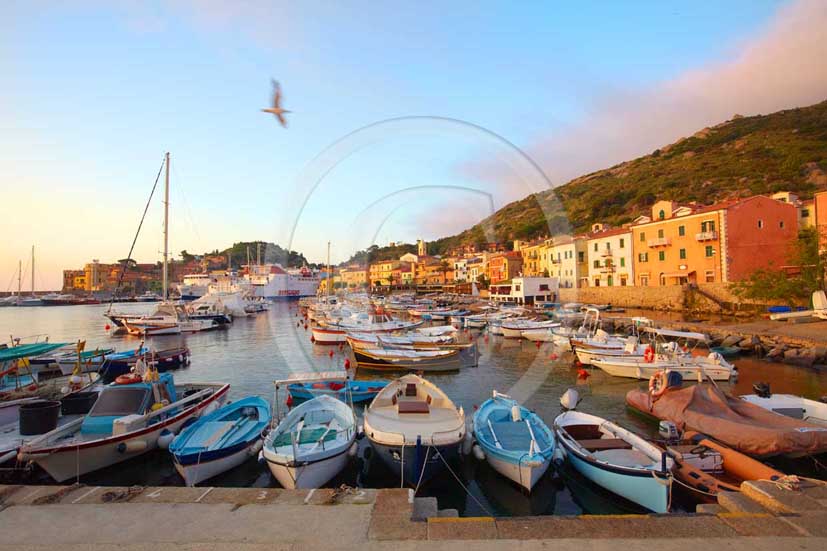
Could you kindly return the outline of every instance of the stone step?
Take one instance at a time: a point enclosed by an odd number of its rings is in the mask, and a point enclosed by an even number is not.
[[[738,492],[719,492],[718,497],[718,504],[724,509],[729,512],[736,513],[768,513],[767,509],[757,502],[743,494]]]
[[[741,493],[758,503],[765,508],[775,513],[801,513],[813,511],[824,511],[824,506],[817,498],[810,497],[809,493],[819,497],[824,491],[824,484],[802,481],[798,491],[788,490],[773,482],[767,481],[747,481],[741,484]]]
[[[437,498],[433,497],[420,497],[414,499],[413,508],[411,519],[414,521],[425,521],[429,518],[436,517],[438,516],[438,505]]]
[[[696,514],[718,514],[724,512],[725,510],[723,507],[716,503],[704,503],[696,505]]]

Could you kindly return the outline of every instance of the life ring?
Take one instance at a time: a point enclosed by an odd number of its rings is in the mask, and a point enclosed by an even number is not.
[[[135,373],[128,373],[130,374],[119,375],[115,380],[115,384],[120,385],[133,384],[141,382],[142,380],[141,376]]]
[[[647,363],[651,363],[654,361],[655,357],[655,351],[652,345],[648,345],[644,353],[644,361]]]
[[[658,371],[653,374],[649,381],[649,385],[648,386],[650,395],[654,398],[658,398],[663,395],[667,388],[665,371]]]

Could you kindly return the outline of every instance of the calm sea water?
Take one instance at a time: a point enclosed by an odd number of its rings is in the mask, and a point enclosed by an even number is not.
[[[490,396],[493,389],[510,393],[536,412],[550,425],[560,410],[559,398],[567,388],[576,386],[583,399],[579,409],[600,415],[643,433],[652,434],[655,428],[625,410],[624,397],[627,391],[645,383],[610,377],[595,369],[588,380],[579,382],[572,358],[547,343],[538,348],[534,343],[510,340],[475,332],[462,337],[477,340],[481,354],[479,366],[448,374],[436,374],[429,377],[469,413]],[[230,382],[232,400],[254,394],[273,400],[273,381],[301,371],[341,369],[348,351],[312,344],[295,303],[277,303],[269,312],[235,320],[228,329],[205,333],[154,338],[150,344],[158,350],[185,343],[192,351],[192,365],[175,372],[176,380]],[[566,471],[546,475],[529,497],[486,465],[468,457],[453,475],[447,473],[421,490],[419,495],[438,497],[440,508],[457,508],[461,515],[521,515],[629,512],[628,508],[577,475]],[[48,335],[52,342],[72,342],[85,338],[88,348],[97,346],[127,349],[140,345],[138,337],[111,337],[106,330],[105,305],[53,307],[0,308],[0,334],[3,338]],[[774,391],[793,393],[816,398],[827,393],[827,374],[747,358],[737,361],[740,377],[731,389],[736,393],[750,393],[753,382],[769,380]],[[99,485],[182,485],[167,453],[160,450],[82,478],[82,482]],[[359,460],[329,485],[346,484],[365,487],[392,487],[398,484],[376,461],[366,471]],[[218,486],[278,486],[266,468],[253,461],[210,482]],[[121,311],[146,312],[154,306],[146,304],[115,305]],[[356,378],[378,378],[382,375],[360,372]],[[46,477],[41,473],[32,474],[39,480]]]

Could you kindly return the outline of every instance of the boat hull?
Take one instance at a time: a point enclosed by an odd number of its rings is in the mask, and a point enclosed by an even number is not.
[[[291,464],[275,461],[265,453],[265,458],[272,474],[285,489],[312,489],[321,487],[341,472],[347,465],[351,456],[349,452],[353,443],[349,442],[347,446],[334,455],[320,460],[307,463]]]
[[[406,485],[416,487],[439,475],[445,468],[445,462],[450,463],[457,460],[460,454],[461,441],[449,444],[430,447],[426,445],[418,445],[414,444],[403,447],[398,445],[387,445],[371,440],[371,445],[375,453],[385,466]]]
[[[312,335],[315,344],[336,344],[345,343],[347,340],[347,333],[344,331],[331,330],[319,328],[312,328]]]
[[[462,363],[459,352],[448,358],[397,360],[392,361],[387,359],[372,356],[364,353],[357,349],[353,351],[358,368],[381,371],[400,371],[409,370],[434,372],[435,371],[456,371],[461,369]]]
[[[493,469],[503,476],[529,491],[533,489],[534,485],[539,481],[549,468],[552,459],[540,463],[524,464],[517,464],[496,456],[493,451],[482,447],[485,454],[486,460]]]
[[[735,372],[728,368],[722,367],[704,366],[702,370],[696,366],[688,366],[672,365],[655,362],[649,363],[644,361],[636,362],[625,365],[598,360],[594,360],[591,365],[599,368],[608,374],[613,376],[637,379],[649,379],[657,372],[663,370],[680,373],[685,381],[693,381],[703,382],[708,376],[714,380],[729,380]]]
[[[241,465],[251,458],[255,449],[256,444],[259,440],[249,442],[243,447],[231,453],[212,459],[189,464],[182,464],[175,455],[173,455],[175,468],[184,480],[187,486],[193,486],[212,478]]]

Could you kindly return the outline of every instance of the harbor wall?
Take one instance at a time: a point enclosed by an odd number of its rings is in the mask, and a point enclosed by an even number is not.
[[[718,312],[725,310],[742,310],[753,312],[761,305],[754,302],[741,300],[732,294],[727,283],[700,284],[694,287],[682,286],[645,287],[629,286],[571,288],[560,288],[559,293],[561,302],[574,302],[598,304],[610,304],[617,307],[675,311]]]

